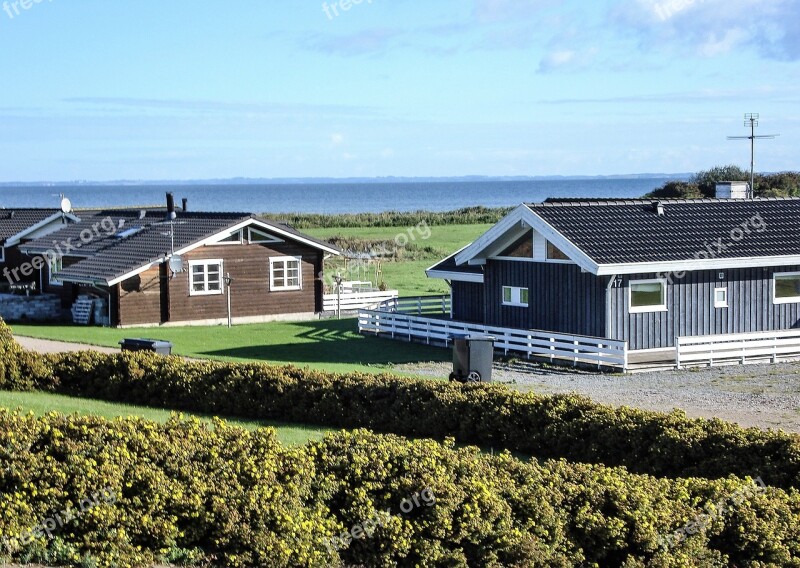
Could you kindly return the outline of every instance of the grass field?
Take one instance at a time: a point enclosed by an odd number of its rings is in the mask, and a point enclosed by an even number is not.
[[[447,284],[440,279],[429,279],[425,274],[425,269],[473,241],[492,226],[487,224],[473,224],[471,225],[446,225],[429,227],[430,235],[426,240],[422,238],[427,231],[418,230],[411,226],[406,228],[396,227],[341,228],[305,229],[304,232],[321,239],[328,239],[336,236],[380,241],[385,240],[393,241],[398,234],[413,235],[415,244],[436,249],[422,258],[397,262],[382,262],[383,278],[389,289],[398,289],[401,296],[411,296],[444,294],[449,292]],[[359,280],[359,277],[348,277],[352,280]],[[371,280],[368,273],[366,280]]]
[[[302,322],[280,322],[235,326],[230,329],[224,326],[121,329],[67,325],[12,325],[13,332],[17,335],[119,348],[118,342],[123,338],[142,337],[171,341],[174,346],[173,353],[182,356],[230,361],[260,361],[278,364],[290,364],[338,372],[360,371],[372,373],[391,369],[392,364],[425,361],[445,361],[451,358],[450,350],[358,335],[356,319],[327,319]]]
[[[158,422],[165,422],[173,414],[167,410],[112,403],[94,400],[40,392],[33,393],[0,391],[0,408],[30,412],[39,415],[54,411],[64,414],[74,414],[99,416],[109,419],[132,416]],[[290,445],[302,444],[310,440],[321,439],[330,429],[314,426],[308,426],[267,421],[248,421],[233,419],[225,419],[230,423],[251,430],[263,427],[274,427],[281,442]],[[205,421],[211,420],[208,416],[189,413],[184,413],[185,417],[196,416]]]

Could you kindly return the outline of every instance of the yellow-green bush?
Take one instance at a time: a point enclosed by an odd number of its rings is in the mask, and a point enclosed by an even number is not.
[[[800,566],[800,494],[772,488],[756,493],[709,523],[708,528],[668,549],[660,538],[698,516],[703,506],[727,498],[749,482],[745,480],[660,479],[628,473],[624,469],[554,461],[525,463],[506,453],[490,457],[474,448],[455,449],[453,442],[415,441],[363,431],[336,434],[298,449],[281,447],[270,428],[251,432],[216,421],[213,426],[175,418],[163,425],[136,419],[104,419],[53,414],[38,418],[0,411],[0,535],[15,536],[105,486],[116,496],[53,532],[54,541],[43,537],[15,552],[15,560],[53,559],[75,565],[143,566],[159,559],[194,554],[220,566],[587,566]],[[381,512],[385,520],[369,538],[358,538],[338,551],[327,545],[328,539]],[[402,501],[428,488],[436,503],[403,510]]]
[[[761,477],[767,484],[784,488],[800,486],[800,436],[739,426],[718,420],[690,419],[678,410],[669,414],[626,408],[613,408],[576,395],[544,396],[514,391],[497,384],[464,385],[383,375],[357,374],[341,375],[293,367],[199,361],[188,362],[178,357],[162,357],[147,353],[123,353],[114,355],[86,352],[43,356],[28,353],[11,344],[4,373],[0,377],[0,388],[28,390],[33,388],[95,398],[213,414],[309,423],[346,428],[364,428],[410,436],[443,439],[451,435],[458,442],[502,448],[543,458],[565,458],[572,461],[626,466],[629,470],[658,476],[720,478],[730,475]]]

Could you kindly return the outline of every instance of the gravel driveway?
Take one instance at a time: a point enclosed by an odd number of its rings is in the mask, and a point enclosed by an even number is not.
[[[643,373],[627,375],[576,372],[523,363],[519,364],[494,363],[493,378],[495,382],[504,383],[515,389],[546,394],[577,392],[601,403],[661,411],[670,411],[677,407],[692,417],[715,417],[745,426],[781,429],[800,434],[800,363],[738,365],[690,370]],[[452,367],[447,362],[396,366],[398,371],[446,378]]]

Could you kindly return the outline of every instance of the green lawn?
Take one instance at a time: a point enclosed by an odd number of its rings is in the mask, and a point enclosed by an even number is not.
[[[335,236],[375,240],[393,240],[401,234],[414,236],[414,243],[421,246],[432,247],[437,251],[427,255],[422,259],[398,262],[382,262],[383,278],[389,288],[399,290],[401,296],[412,296],[442,294],[449,293],[447,283],[438,279],[429,279],[425,274],[425,269],[473,241],[492,226],[487,224],[431,226],[429,239],[423,238],[427,231],[411,227],[337,228],[305,229],[304,232],[321,239],[328,239]]]
[[[164,422],[172,415],[171,411],[146,407],[104,402],[95,400],[40,392],[33,393],[0,391],[0,407],[12,410],[18,409],[24,412],[32,412],[39,416],[51,411],[56,411],[62,414],[74,414],[99,416],[110,419],[131,416],[140,417],[151,421]],[[302,444],[310,440],[318,440],[331,430],[323,427],[289,424],[267,421],[249,421],[234,419],[225,419],[230,423],[251,430],[267,426],[274,427],[281,442],[288,445]],[[209,416],[188,413],[184,413],[185,416],[196,416],[205,421],[211,421]]]
[[[326,319],[303,322],[280,322],[235,326],[230,329],[223,326],[199,327],[137,328],[120,329],[69,325],[12,325],[13,332],[17,335],[112,347],[117,347],[122,338],[144,337],[171,341],[174,346],[173,353],[183,356],[231,361],[262,361],[277,364],[291,364],[337,372],[361,371],[374,373],[391,369],[392,364],[426,361],[445,361],[451,359],[450,350],[361,335],[357,333],[357,321],[353,319]]]

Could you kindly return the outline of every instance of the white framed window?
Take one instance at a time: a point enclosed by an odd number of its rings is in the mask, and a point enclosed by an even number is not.
[[[714,289],[714,308],[728,308],[728,287],[720,287]]]
[[[653,279],[651,280],[634,280],[630,281],[628,290],[629,308],[629,313],[639,313],[667,311],[666,298],[666,292],[667,284],[666,280],[660,279]]]
[[[48,281],[50,285],[55,286],[61,286],[63,285],[62,281],[55,275],[63,269],[63,258],[60,256],[56,256],[48,261]]]
[[[790,303],[796,303],[800,302],[800,272],[789,272],[787,273],[775,273],[773,277],[773,301],[775,304]]]
[[[502,304],[509,306],[528,307],[529,303],[529,292],[528,288],[504,286],[502,290]]]
[[[189,261],[189,290],[190,296],[211,295],[218,295],[223,293],[223,262],[220,258],[207,260]]]
[[[302,258],[298,257],[284,256],[286,257],[276,257],[270,258],[270,291],[279,291],[302,290],[302,272],[301,268]]]
[[[281,239],[266,233],[253,228],[248,228],[247,232],[248,236],[248,241],[250,244],[267,243],[276,243],[285,242]]]
[[[559,249],[552,243],[548,240],[546,243],[546,259],[551,262],[572,262],[570,258],[562,251]]]
[[[226,245],[234,245],[243,243],[243,231],[239,230],[215,242],[209,244],[213,246]]]

